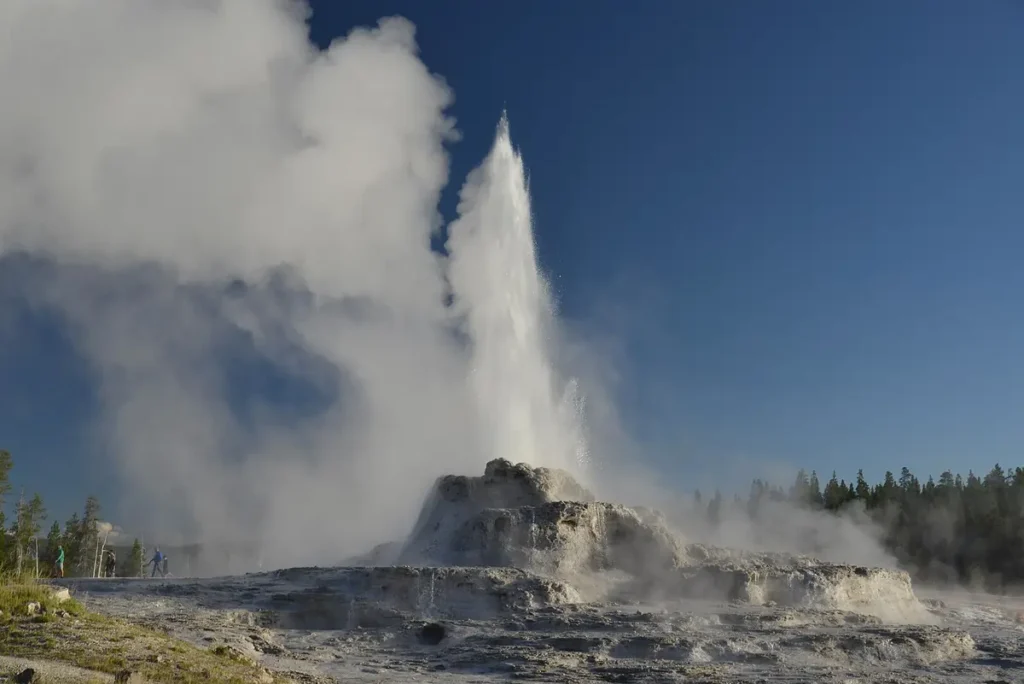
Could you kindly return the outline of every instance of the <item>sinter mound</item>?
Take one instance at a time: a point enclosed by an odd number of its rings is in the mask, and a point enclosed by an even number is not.
[[[758,604],[772,603],[863,612],[894,620],[916,619],[929,615],[913,594],[909,576],[903,571],[824,563],[812,558],[770,554],[756,554],[686,543],[656,513],[598,501],[566,471],[512,463],[500,459],[489,462],[482,477],[448,475],[437,480],[408,539],[398,555],[399,565],[514,567],[576,583],[596,573],[619,573],[630,577],[615,593],[627,592],[631,598],[718,598]]]

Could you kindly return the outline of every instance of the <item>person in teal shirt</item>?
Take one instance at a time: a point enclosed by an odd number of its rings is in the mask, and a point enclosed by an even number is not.
[[[58,554],[55,562],[55,566],[57,571],[58,576],[62,578],[64,577],[64,566],[65,554],[62,544],[58,548]]]

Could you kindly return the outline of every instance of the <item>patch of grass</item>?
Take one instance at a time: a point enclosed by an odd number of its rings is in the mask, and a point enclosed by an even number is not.
[[[245,655],[229,647],[201,648],[173,638],[163,632],[121,620],[88,612],[74,600],[56,601],[51,588],[43,584],[19,584],[0,582],[0,653],[31,659],[56,660],[89,670],[111,674],[127,669],[138,672],[154,683],[179,684],[198,684],[202,682],[221,682],[225,684],[266,684],[288,681],[272,676]],[[31,602],[39,603],[45,611],[29,616],[26,606]],[[56,611],[63,609],[69,613],[66,617]]]
[[[81,615],[84,611],[82,605],[73,599],[60,601],[55,597],[54,590],[47,585],[33,582],[17,584],[0,580],[0,611],[5,619],[29,616],[28,607],[30,603],[37,603],[42,609],[41,613],[47,613],[60,609],[64,610],[73,615]]]

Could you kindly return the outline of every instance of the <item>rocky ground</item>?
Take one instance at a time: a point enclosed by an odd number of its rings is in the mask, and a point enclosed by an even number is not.
[[[924,599],[932,624],[888,624],[878,617],[848,611],[691,599],[654,605],[573,603],[565,587],[520,571],[485,569],[349,568],[307,569],[207,580],[92,580],[75,583],[72,590],[90,609],[159,629],[202,647],[226,646],[248,655],[271,670],[301,682],[490,682],[509,679],[540,682],[1008,682],[1024,681],[1024,632],[1016,618],[1024,603],[964,594]]]
[[[284,678],[276,678],[243,653],[222,645],[212,648],[177,640],[162,630],[150,630],[135,622],[88,610],[71,597],[67,588],[32,582],[6,582],[0,583],[0,681],[27,684],[93,683],[115,681],[124,684],[190,684],[194,682],[229,682],[239,684],[285,682]]]
[[[507,680],[542,682],[990,682],[1023,681],[1024,633],[1016,618],[1023,608],[1006,600],[960,595],[920,598],[906,573],[897,570],[824,563],[809,557],[739,551],[687,543],[654,512],[598,502],[565,472],[493,460],[479,477],[449,475],[438,479],[408,540],[383,545],[343,568],[302,568],[216,579],[67,581],[74,594],[88,609],[137,625],[163,630],[205,652],[233,654],[240,663],[254,661],[280,677],[308,682],[488,682]]]

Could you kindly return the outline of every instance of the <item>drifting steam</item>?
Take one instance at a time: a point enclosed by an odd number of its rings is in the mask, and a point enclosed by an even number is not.
[[[448,88],[418,60],[412,24],[393,18],[354,32],[320,52],[309,43],[303,16],[294,3],[265,0],[209,2],[113,1],[90,5],[36,0],[0,5],[0,24],[9,29],[0,49],[0,84],[6,105],[0,116],[0,258],[32,259],[36,276],[24,288],[37,304],[60,312],[96,375],[103,409],[99,436],[123,476],[126,517],[167,539],[248,540],[263,547],[266,564],[327,561],[405,531],[434,477],[445,472],[476,471],[494,455],[570,468],[586,455],[573,386],[556,377],[547,352],[553,320],[547,286],[536,270],[524,173],[503,121],[491,156],[467,183],[446,258],[431,250],[430,240],[441,225],[436,207],[448,174],[444,144],[455,136]],[[271,401],[233,395],[253,371],[278,373],[307,405],[296,416]]]
[[[122,525],[152,533],[164,544],[197,541],[248,547],[265,567],[335,561],[405,534],[438,474],[479,472],[494,457],[566,469],[603,499],[650,503],[679,512],[679,496],[663,489],[629,456],[606,460],[604,453],[629,454],[611,402],[597,382],[587,385],[589,425],[582,421],[582,393],[555,368],[567,358],[590,374],[603,366],[557,327],[549,287],[537,267],[526,175],[503,118],[490,154],[466,181],[443,256],[430,247],[442,224],[436,204],[449,179],[445,144],[458,135],[447,112],[453,94],[418,58],[413,25],[397,17],[351,33],[322,52],[309,43],[300,3],[277,0],[114,0],[86,5],[55,0],[0,2],[0,93],[0,268],[28,262],[23,291],[33,304],[59,313],[95,376],[101,412],[95,435],[120,475]],[[876,551],[872,534],[809,521],[833,549]],[[695,531],[787,548],[801,545],[772,531]]]

